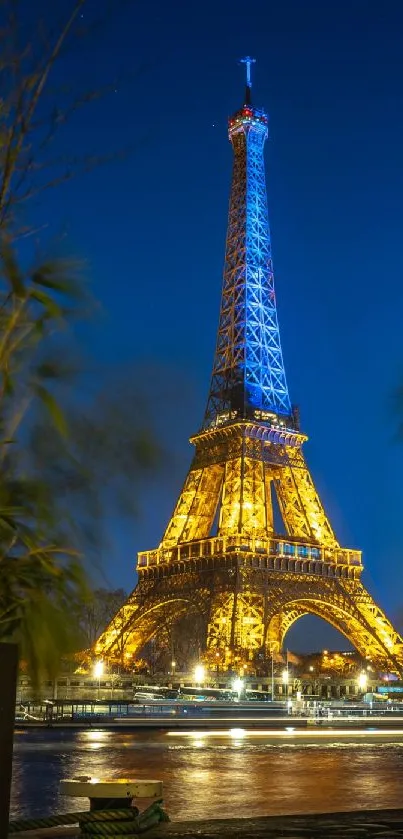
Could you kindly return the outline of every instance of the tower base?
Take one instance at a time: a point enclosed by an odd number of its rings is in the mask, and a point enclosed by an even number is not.
[[[206,628],[204,646],[207,652],[219,651],[228,663],[233,655],[249,661],[260,651],[269,656],[281,650],[285,635],[294,622],[304,615],[313,614],[325,620],[343,634],[363,657],[379,669],[399,674],[403,672],[403,641],[360,581],[361,565],[358,552],[336,549],[320,549],[313,545],[291,542],[278,538],[267,541],[232,538],[215,538],[178,546],[171,554],[170,561],[164,561],[164,551],[153,551],[139,555],[139,583],[98,641],[95,650],[96,654],[122,662],[136,656],[145,644],[164,628],[170,628],[184,615],[194,614],[202,617]]]

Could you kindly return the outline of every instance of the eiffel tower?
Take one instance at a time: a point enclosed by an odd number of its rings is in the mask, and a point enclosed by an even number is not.
[[[203,615],[206,628],[205,646],[207,655],[219,654],[229,667],[236,654],[238,661],[280,652],[287,629],[304,614],[318,615],[346,636],[359,653],[379,669],[403,672],[403,641],[361,582],[362,563],[360,551],[341,547],[328,519],[304,459],[302,448],[308,437],[300,430],[298,412],[291,404],[285,375],[276,308],[263,153],[268,131],[268,116],[251,103],[251,58],[245,58],[246,86],[243,106],[229,119],[229,138],[233,148],[234,158],[219,327],[210,390],[202,428],[191,440],[196,450],[186,480],[159,547],[138,555],[138,584],[98,641],[93,652],[105,657],[130,660],[151,639],[186,615]],[[275,498],[286,536],[276,532],[272,505]]]

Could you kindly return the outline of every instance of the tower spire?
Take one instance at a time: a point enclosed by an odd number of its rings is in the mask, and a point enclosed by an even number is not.
[[[225,420],[256,419],[264,413],[268,420],[276,418],[292,428],[295,424],[287,386],[281,347],[275,295],[263,152],[268,133],[268,118],[265,112],[250,103],[252,57],[246,57],[241,60],[246,67],[246,87],[247,101],[229,120],[229,136],[234,152],[234,161],[227,235],[220,319],[210,392],[203,425],[205,429]]]
[[[251,56],[247,56],[239,60],[241,64],[245,64],[246,68],[246,77],[245,100],[244,104],[251,105],[251,90],[252,86],[251,77],[251,65],[257,62],[255,59],[250,57]]]

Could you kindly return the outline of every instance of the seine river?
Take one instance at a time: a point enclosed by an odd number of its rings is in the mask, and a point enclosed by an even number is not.
[[[15,740],[12,803],[12,817],[44,814],[86,808],[79,799],[66,799],[59,795],[58,786],[61,779],[84,775],[107,778],[120,777],[162,778],[165,786],[165,803],[171,817],[179,820],[293,813],[336,811],[354,809],[402,807],[403,733],[369,742],[362,735],[354,742],[338,741],[336,732],[331,742],[301,742],[291,734],[287,742],[276,740],[268,734],[256,737],[235,729],[231,735],[209,737],[200,732],[184,736],[169,733],[92,730],[63,732],[59,730],[17,732]]]

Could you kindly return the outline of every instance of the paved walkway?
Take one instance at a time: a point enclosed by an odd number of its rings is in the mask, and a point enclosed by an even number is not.
[[[397,839],[403,836],[403,810],[388,810],[384,811],[373,811],[304,816],[266,817],[254,819],[217,820],[190,822],[179,822],[167,824],[143,834],[144,839],[212,839],[247,839],[292,839],[379,839]],[[73,828],[54,829],[14,834],[15,839],[53,839],[77,839],[79,833]]]

